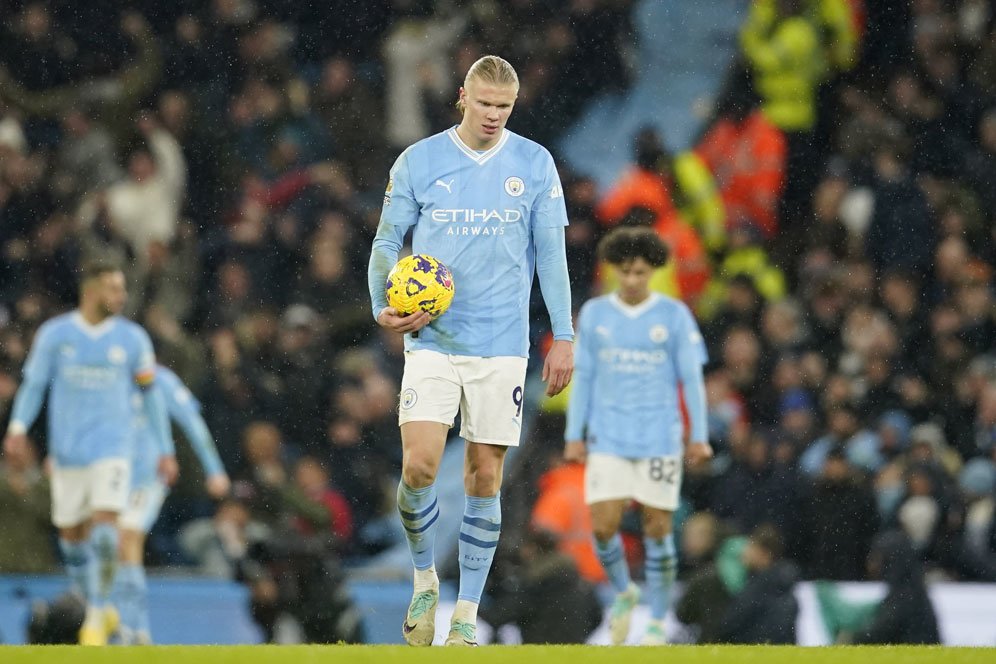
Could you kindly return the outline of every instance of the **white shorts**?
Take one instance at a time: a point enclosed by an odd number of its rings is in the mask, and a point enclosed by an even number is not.
[[[678,508],[683,466],[681,456],[668,456],[632,459],[606,454],[593,453],[588,455],[585,476],[585,503],[590,504],[615,500],[633,499],[642,505],[673,512]]]
[[[462,421],[460,434],[466,441],[507,446],[518,446],[521,433],[524,383],[528,358],[512,356],[485,357],[449,355],[430,350],[405,351],[405,364],[399,408],[399,424],[415,421],[438,422],[452,427],[458,410]]]
[[[53,468],[51,482],[52,510],[52,521],[55,526],[61,528],[72,527],[87,522],[95,511],[103,511],[121,513],[126,505],[130,486],[130,461],[124,458],[110,458],[98,461],[88,466]]]
[[[166,485],[160,481],[154,481],[143,485],[131,488],[127,504],[119,519],[119,528],[148,534],[158,517],[168,492]]]

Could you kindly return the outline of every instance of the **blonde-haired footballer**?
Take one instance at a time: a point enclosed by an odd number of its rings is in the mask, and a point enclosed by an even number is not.
[[[445,643],[449,645],[476,645],[477,609],[498,542],[501,526],[500,491],[505,451],[520,442],[528,345],[528,304],[534,274],[538,274],[555,338],[542,370],[548,394],[557,394],[569,383],[573,366],[573,333],[564,228],[568,222],[561,185],[552,156],[545,148],[505,128],[518,93],[518,79],[510,63],[497,56],[485,56],[472,65],[459,92],[458,105],[464,115],[460,124],[406,148],[391,170],[379,226],[372,248],[368,274],[374,316],[381,326],[405,335],[405,365],[399,411],[403,453],[402,477],[398,491],[399,510],[412,554],[414,569],[414,595],[402,627],[405,640],[412,645],[432,644],[439,587],[433,552],[436,520],[446,506],[437,504],[435,481],[445,444],[457,412],[461,414],[461,435],[466,441],[464,483],[466,495],[458,545],[460,573],[459,596]],[[402,317],[386,302],[385,280],[411,228],[413,253],[431,255],[452,269],[456,293],[448,311],[433,321],[425,312]]]

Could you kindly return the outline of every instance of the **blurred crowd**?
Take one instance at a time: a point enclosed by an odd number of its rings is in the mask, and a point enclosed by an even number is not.
[[[753,0],[739,35],[741,55],[698,142],[686,152],[670,150],[660,133],[649,127],[634,138],[633,165],[609,191],[592,199],[592,235],[616,224],[649,224],[668,240],[678,261],[655,277],[653,288],[681,297],[696,311],[711,355],[706,374],[711,441],[718,455],[709,468],[688,471],[679,519],[684,580],[714,566],[726,542],[764,529],[795,578],[845,580],[879,578],[869,557],[877,536],[905,537],[928,579],[996,581],[996,303],[993,291],[996,256],[996,208],[992,197],[996,147],[996,6],[988,1],[915,0],[909,3],[833,0]],[[523,506],[534,505],[524,524],[557,532],[582,573],[596,583],[604,577],[588,542],[577,535],[590,527],[582,502],[582,473],[555,458],[561,439],[563,402],[550,402],[537,427],[535,460],[518,465]],[[627,552],[636,564],[641,556],[636,518]],[[611,287],[597,265],[593,267],[594,292]],[[585,190],[576,179],[566,190],[575,207]],[[777,596],[780,575],[768,590]]]
[[[401,339],[379,331],[370,314],[364,274],[389,166],[404,146],[456,122],[455,95],[461,73],[484,52],[499,52],[517,67],[522,84],[510,128],[555,149],[557,137],[596,94],[626,91],[635,66],[631,0],[468,0],[299,3],[280,0],[187,0],[175,3],[130,3],[126,12],[60,0],[0,0],[4,49],[0,57],[0,414],[8,413],[34,329],[45,319],[74,305],[77,267],[91,257],[112,257],[126,266],[131,295],[128,314],[148,328],[159,356],[198,395],[234,485],[233,496],[218,509],[205,498],[191,463],[150,539],[151,563],[196,565],[209,574],[237,577],[252,543],[293,534],[303,542],[319,534],[333,554],[359,560],[391,544],[400,444],[394,409],[403,364]],[[996,254],[996,10],[991,0],[752,0],[740,34],[741,55],[695,147],[676,152],[653,127],[636,134],[631,168],[606,192],[582,172],[561,171],[571,224],[566,237],[575,305],[613,286],[593,255],[599,235],[617,224],[651,225],[669,242],[675,260],[655,278],[655,289],[683,298],[697,313],[711,353],[707,373],[711,440],[719,455],[708,469],[687,475],[683,515],[712,516],[708,534],[684,540],[684,573],[711,562],[725,537],[772,526],[784,543],[784,555],[806,578],[863,579],[873,538],[884,530],[904,530],[930,572],[945,578],[996,580],[996,321],[992,288]],[[509,481],[510,524],[531,522],[553,532],[586,579],[601,579],[584,530],[578,471],[559,464],[563,401],[546,403]],[[38,463],[0,469],[0,505],[6,525],[18,521],[45,543],[44,475]],[[7,555],[13,540],[0,537],[0,571],[55,560]],[[537,296],[533,304],[537,354],[544,349],[546,316]],[[261,607],[276,596],[267,583],[256,583]]]

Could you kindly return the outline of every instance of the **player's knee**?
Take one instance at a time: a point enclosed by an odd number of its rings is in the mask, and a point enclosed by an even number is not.
[[[595,539],[602,543],[607,543],[617,534],[618,530],[617,528],[610,524],[597,524],[593,523],[592,529]]]
[[[665,537],[671,533],[672,529],[672,521],[670,516],[656,515],[643,518],[643,532],[645,536],[654,539],[660,539]]]
[[[652,539],[662,539],[671,533],[670,526],[666,527],[662,524],[644,524],[643,531],[645,536]]]
[[[436,469],[435,465],[427,460],[421,459],[414,458],[407,459],[402,470],[402,479],[407,486],[413,489],[420,489],[429,486],[435,481]]]
[[[501,474],[499,469],[482,466],[468,471],[465,477],[465,489],[467,494],[472,496],[485,497],[496,495],[500,488]]]

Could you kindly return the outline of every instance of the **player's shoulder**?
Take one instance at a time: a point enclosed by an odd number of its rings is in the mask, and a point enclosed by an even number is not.
[[[143,326],[127,318],[118,315],[114,320],[116,327],[122,335],[130,339],[141,342],[151,341],[150,336]]]
[[[693,317],[690,308],[680,299],[661,293],[653,293],[654,301],[651,308],[672,316],[676,315]]]
[[[160,382],[164,389],[172,390],[185,387],[181,379],[170,369],[160,364],[157,364],[156,369],[156,380]]]
[[[439,147],[451,144],[453,142],[449,134],[452,129],[450,129],[428,136],[412,144],[403,151],[399,157],[399,159],[432,153],[436,153]]]
[[[507,136],[506,147],[518,152],[529,158],[553,161],[553,157],[549,150],[539,143],[535,141],[510,130],[505,129]]]
[[[399,171],[404,170],[409,178],[417,177],[417,173],[424,173],[427,166],[438,163],[444,156],[453,144],[447,130],[424,138],[410,145],[399,154],[391,171],[393,177],[399,176]]]
[[[579,315],[584,316],[590,316],[597,315],[601,312],[612,306],[612,298],[610,293],[604,295],[596,296],[589,299],[582,305],[580,310]]]
[[[37,334],[60,332],[69,328],[76,324],[74,319],[78,314],[75,312],[68,312],[54,316],[45,321],[38,327]]]
[[[606,294],[600,295],[589,298],[584,304],[582,308],[587,307],[594,308],[604,307],[612,303],[613,295],[611,292]]]
[[[42,323],[37,329],[34,335],[35,343],[42,339],[48,342],[61,340],[71,333],[74,328],[81,327],[75,318],[79,315],[75,312],[68,312],[50,318]]]

